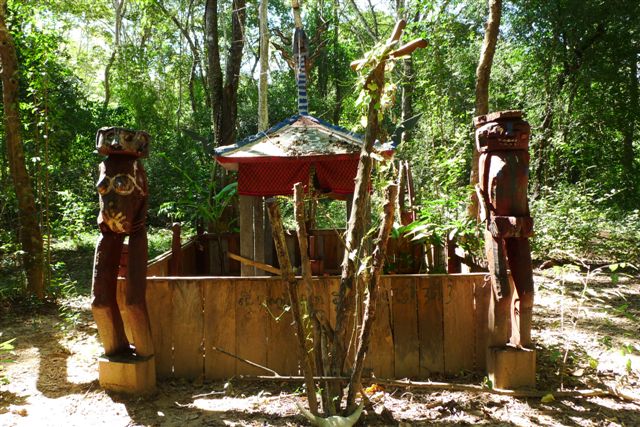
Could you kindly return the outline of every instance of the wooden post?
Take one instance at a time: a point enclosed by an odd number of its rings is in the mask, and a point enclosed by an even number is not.
[[[239,195],[239,204],[240,216],[239,220],[240,230],[240,255],[246,258],[253,259],[254,255],[254,217],[253,219],[254,196]],[[241,276],[255,276],[255,267],[245,264],[241,264]]]
[[[263,210],[264,226],[264,263],[271,265],[274,265],[273,245],[272,231],[271,226],[266,209]]]
[[[254,253],[253,260],[260,263],[265,263],[265,222],[264,199],[263,197],[254,197],[253,208],[254,239]],[[255,275],[264,275],[256,270]]]
[[[180,223],[174,223],[172,226],[172,233],[171,256],[168,268],[169,272],[169,276],[178,276],[182,275],[183,266],[182,263],[181,236],[181,227]]]
[[[457,245],[456,244],[456,238],[447,238],[446,244],[447,262],[447,273],[449,274],[462,273],[462,265],[460,257],[458,257],[455,250]]]

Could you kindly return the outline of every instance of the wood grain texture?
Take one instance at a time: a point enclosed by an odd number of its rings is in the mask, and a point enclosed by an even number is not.
[[[118,306],[119,312],[122,319],[126,319],[126,313],[124,312],[126,304],[125,302],[126,300],[126,288],[127,280],[122,277],[117,278],[116,299]],[[129,343],[133,343],[133,336],[129,325],[125,321],[124,326],[126,337]]]
[[[392,293],[393,297],[392,302],[393,324],[395,359],[395,378],[406,378],[417,377],[419,374],[419,358],[420,354],[419,345],[416,289],[415,278],[411,277],[394,277],[392,280]]]
[[[182,275],[186,276],[190,276],[197,275],[196,262],[196,242],[192,241],[182,246],[183,261],[182,268]]]
[[[267,364],[267,341],[268,321],[266,308],[261,305],[268,299],[268,293],[266,281],[262,280],[239,280],[234,282],[235,286],[236,321],[236,345],[235,354],[242,358],[264,366]],[[236,374],[241,375],[264,375],[265,371],[251,366],[240,361],[236,361]]]
[[[213,347],[220,348],[225,351],[234,352],[236,347],[236,315],[235,292],[235,282],[228,280],[208,279],[203,282],[204,306],[204,349],[205,353],[204,372],[206,379],[225,379],[235,375],[236,371],[236,359],[213,349]]]
[[[478,372],[482,372],[486,371],[486,363],[488,343],[488,313],[491,294],[491,286],[489,281],[485,281],[485,276],[478,276],[473,279],[474,296],[475,308],[474,313],[475,335],[475,351],[474,370]]]
[[[246,258],[253,259],[254,257],[254,219],[253,214],[254,196],[239,195],[239,216],[240,238],[240,255]],[[240,267],[242,276],[255,276],[255,269],[253,266],[242,264]]]
[[[375,323],[372,332],[369,350],[366,361],[365,368],[372,370],[374,376],[378,378],[393,378],[395,371],[395,357],[393,337],[393,329],[391,311],[391,278],[385,277],[381,280],[377,303]]]
[[[173,349],[172,308],[171,310],[172,298],[173,284],[165,280],[158,281],[147,281],[146,296],[146,301],[155,352],[156,373],[159,379],[170,378],[173,373]]]
[[[196,379],[202,377],[204,373],[203,342],[204,328],[202,286],[203,281],[187,280],[174,281],[172,304],[172,329],[174,349],[174,376],[178,378]]]
[[[475,335],[473,289],[473,276],[450,276],[445,279],[443,290],[443,307],[444,337],[445,373],[454,375],[459,374],[463,371],[473,371],[474,363]]]
[[[268,317],[267,357],[268,367],[276,371],[281,375],[299,375],[298,362],[298,351],[296,343],[295,330],[292,324],[291,310],[285,311],[285,307],[289,307],[290,303],[286,288],[286,284],[280,280],[268,281],[268,288],[269,296],[267,300],[267,305],[269,310]]]
[[[445,363],[444,344],[443,305],[443,288],[447,280],[442,277],[434,277],[424,276],[417,279],[418,319],[418,324],[420,343],[420,365],[419,376],[422,378],[429,378],[431,374],[444,372]]]

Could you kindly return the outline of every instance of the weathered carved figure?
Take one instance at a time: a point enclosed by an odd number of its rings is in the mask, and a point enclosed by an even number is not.
[[[146,229],[147,197],[147,180],[144,168],[139,158],[147,156],[150,136],[145,132],[113,127],[99,129],[96,138],[96,147],[99,153],[108,157],[101,163],[97,186],[100,202],[98,223],[101,233],[97,243],[94,261],[92,311],[105,352],[107,356],[131,353],[132,349],[126,337],[124,325],[126,324],[131,332],[135,353],[140,356],[150,356],[154,353],[145,301],[146,273],[148,253]],[[126,285],[124,307],[118,307],[116,296],[118,274],[125,236],[129,236]]]
[[[531,322],[534,293],[530,247],[528,238],[532,235],[533,223],[529,213],[527,193],[528,185],[529,160],[528,145],[531,126],[523,120],[521,111],[503,111],[474,118],[477,148],[480,154],[479,163],[479,184],[477,188],[481,209],[481,220],[486,221],[485,242],[493,293],[489,327],[493,332],[491,346],[501,346],[510,341],[515,346],[531,347]],[[512,307],[512,296],[506,267],[510,269],[517,293]],[[511,318],[515,324],[511,327]]]

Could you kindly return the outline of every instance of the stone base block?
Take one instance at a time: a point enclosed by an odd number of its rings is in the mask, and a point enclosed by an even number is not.
[[[487,357],[488,376],[492,383],[494,388],[505,389],[516,389],[526,387],[535,387],[536,381],[536,351],[528,349],[518,349],[510,347],[501,347],[499,348],[490,348]]]
[[[99,358],[99,382],[102,389],[131,394],[148,394],[154,392],[156,387],[156,380],[155,361],[153,356],[143,357],[132,355],[124,356],[103,356]]]

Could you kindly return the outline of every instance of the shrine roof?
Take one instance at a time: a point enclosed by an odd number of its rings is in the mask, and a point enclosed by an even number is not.
[[[215,148],[215,159],[228,169],[236,169],[239,163],[249,163],[264,162],[291,159],[298,159],[306,157],[315,157],[336,156],[341,157],[359,155],[363,141],[363,137],[344,128],[330,124],[318,118],[308,115],[294,115],[275,125],[266,131],[248,137],[234,144]],[[376,151],[391,151],[396,148],[389,143],[382,146],[376,145]]]

